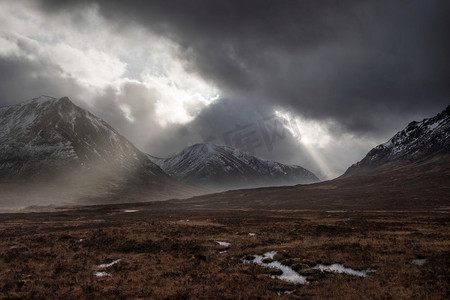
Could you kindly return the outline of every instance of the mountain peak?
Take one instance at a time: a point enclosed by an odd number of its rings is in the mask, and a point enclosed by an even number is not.
[[[228,149],[239,151],[239,150],[226,146],[221,146],[213,144],[205,143],[198,143],[187,147],[179,152],[177,155],[191,153],[189,154],[197,153],[205,156],[218,155],[220,151],[222,151]]]
[[[54,97],[45,95],[40,96],[32,99],[19,104],[17,105],[23,106],[31,104],[32,105],[52,104],[57,103],[69,103],[73,105],[76,105],[66,96],[59,98]]]
[[[206,143],[198,143],[196,144],[195,144],[186,148],[185,150],[195,150],[203,152],[212,153],[216,152],[216,145],[214,145]]]
[[[0,111],[0,154],[9,153],[3,160],[16,169],[28,170],[32,172],[40,172],[33,162],[39,160],[33,158],[38,156],[59,164],[82,165],[91,163],[100,164],[107,162],[120,168],[134,168],[138,165],[147,165],[155,173],[163,173],[158,167],[148,160],[148,158],[126,139],[118,134],[109,124],[85,110],[75,105],[68,97],[56,98],[48,96],[40,96],[22,104],[5,107]],[[2,158],[0,158],[0,171],[2,170]]]
[[[50,101],[54,101],[58,99],[57,98],[45,95],[41,95],[41,96],[34,98],[30,100],[29,101],[22,104],[23,105],[30,103],[34,103],[38,104]]]
[[[56,101],[57,103],[70,104],[74,105],[74,104],[68,97],[64,96],[65,97],[62,97]]]

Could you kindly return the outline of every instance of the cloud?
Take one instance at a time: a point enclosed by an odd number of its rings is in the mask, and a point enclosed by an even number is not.
[[[62,75],[62,71],[55,65],[48,64],[44,61],[35,61],[22,57],[6,57],[0,56],[0,100],[0,105],[12,105],[37,96],[38,95],[47,94],[59,97],[69,94],[77,95],[82,88],[75,79],[68,77]]]
[[[281,105],[301,115],[318,119],[331,118],[347,131],[355,133],[382,136],[387,129],[392,130],[414,116],[432,114],[446,106],[450,93],[446,78],[450,77],[448,54],[450,46],[447,36],[450,21],[446,16],[450,8],[448,1],[425,2],[421,1],[396,2],[380,1],[293,1],[273,2],[251,1],[136,1],[126,2],[97,0],[99,11],[109,21],[122,24],[139,23],[150,31],[169,37],[180,46],[179,54],[185,58],[188,66],[218,85],[224,97],[238,98],[255,103],[267,102]],[[58,11],[68,9],[74,2],[43,1],[46,8]]]
[[[41,94],[66,95],[75,101],[102,115],[109,115],[113,121],[120,120],[124,117],[129,121],[144,120],[150,124],[156,122],[163,125],[189,122],[204,107],[216,99],[218,91],[195,73],[188,73],[183,67],[176,54],[177,46],[167,39],[150,33],[138,26],[121,27],[109,22],[99,15],[98,6],[92,3],[81,6],[77,9],[50,16],[36,9],[34,1],[18,1],[10,4],[0,3],[0,14],[5,20],[0,36],[0,57],[4,62],[3,74],[11,71],[18,76],[4,81],[12,84],[2,86],[2,105],[23,101]],[[151,102],[152,113],[144,113],[142,104]],[[31,85],[37,88],[25,90],[17,88],[22,85]],[[108,102],[113,108],[109,108],[98,104]],[[55,85],[64,81],[60,89]],[[105,95],[111,97],[106,102]],[[115,117],[110,112],[121,115]],[[69,83],[74,88],[68,88]],[[102,107],[103,111],[97,108]]]
[[[221,99],[202,110],[196,118],[185,124],[171,126],[162,130],[156,130],[160,134],[151,139],[147,145],[142,145],[143,149],[150,149],[149,152],[156,156],[167,157],[196,142],[207,142],[235,147],[253,154],[264,159],[270,159],[289,164],[300,165],[310,170],[323,179],[336,177],[344,172],[348,166],[354,163],[355,157],[363,157],[369,148],[377,144],[377,140],[346,134],[334,134],[332,122],[326,123],[308,119],[304,119],[291,115],[289,119],[285,119],[274,113],[272,105],[259,105],[256,111],[254,106],[241,101],[229,99]]]

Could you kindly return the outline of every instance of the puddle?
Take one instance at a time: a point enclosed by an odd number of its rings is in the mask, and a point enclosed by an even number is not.
[[[362,277],[366,277],[367,273],[374,272],[376,271],[369,269],[360,271],[349,268],[344,267],[343,265],[339,264],[325,265],[319,264],[312,269],[315,269],[319,270],[322,272],[331,272],[344,274]]]
[[[221,241],[216,241],[219,245],[224,247],[228,247],[232,244],[227,242]]]
[[[121,260],[122,259],[118,259],[110,263],[105,264],[101,264],[96,267],[100,269],[108,268],[120,262]]]
[[[124,210],[125,213],[132,213],[137,212],[140,210]]]
[[[426,259],[413,259],[412,262],[414,264],[420,266],[424,265],[426,261]]]
[[[284,265],[277,261],[273,261],[269,263],[265,263],[264,260],[269,259],[273,259],[277,251],[266,252],[264,255],[254,255],[254,260],[247,260],[244,258],[240,259],[245,263],[254,263],[258,265],[282,271],[282,275],[274,275],[270,277],[275,278],[288,282],[303,284],[308,284],[306,277],[302,276],[289,267]]]
[[[256,235],[255,233],[248,233],[248,235],[252,237]]]
[[[94,275],[97,277],[111,277],[111,274],[106,272],[94,272]]]

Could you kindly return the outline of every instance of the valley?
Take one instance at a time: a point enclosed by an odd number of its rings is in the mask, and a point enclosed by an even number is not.
[[[426,211],[376,211],[258,210],[248,209],[222,210],[180,209],[175,205],[159,205],[163,202],[85,207],[54,212],[0,215],[1,254],[0,267],[0,293],[7,299],[27,298],[143,298],[160,299],[211,298],[242,299],[249,298],[272,299],[316,299],[333,298],[360,299],[362,294],[371,299],[402,298],[441,299],[449,297],[450,239],[448,231],[450,216],[448,210]],[[267,263],[279,262],[307,280],[307,284],[281,280],[279,270],[242,261],[275,250],[273,260],[263,260]],[[366,277],[342,273],[324,272],[317,268],[318,264],[341,264],[345,269],[369,270]],[[414,259],[423,259],[423,265],[414,264]]]
[[[336,299],[341,300],[450,299],[450,89],[449,30],[450,1],[306,1],[218,0],[214,1],[104,0],[76,1],[40,0],[0,1],[0,299],[174,299]]]

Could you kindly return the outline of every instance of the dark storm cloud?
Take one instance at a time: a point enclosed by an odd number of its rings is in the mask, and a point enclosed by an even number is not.
[[[40,61],[33,61],[18,57],[0,57],[0,106],[16,104],[41,95],[43,91],[50,96],[61,97],[65,95],[76,94],[81,89],[74,79],[61,76],[61,70],[56,66]]]
[[[450,43],[448,38],[450,2],[445,1],[210,1],[54,1],[43,1],[43,11],[61,12],[72,11],[86,3],[96,3],[101,14],[113,23],[124,26],[136,22],[155,32],[168,36],[180,45],[179,54],[185,61],[187,67],[218,85],[224,96],[258,105],[262,103],[285,107],[305,116],[318,119],[333,119],[346,131],[376,135],[390,134],[412,118],[428,116],[444,108],[449,103],[450,91],[448,80],[450,76],[449,64]]]

